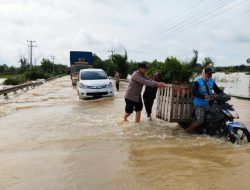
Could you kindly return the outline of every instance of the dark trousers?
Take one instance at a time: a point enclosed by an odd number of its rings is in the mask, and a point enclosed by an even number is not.
[[[144,100],[144,104],[147,114],[148,118],[150,116],[152,112],[152,108],[154,101],[154,99],[150,100],[144,99],[143,102]]]
[[[119,92],[119,81],[116,81],[116,88]]]

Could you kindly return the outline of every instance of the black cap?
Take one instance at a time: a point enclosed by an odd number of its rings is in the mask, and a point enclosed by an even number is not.
[[[204,68],[204,73],[207,74],[211,74],[215,72],[209,67],[208,68]]]
[[[147,69],[147,65],[144,63],[140,63],[139,65],[138,63],[138,68],[142,68]]]

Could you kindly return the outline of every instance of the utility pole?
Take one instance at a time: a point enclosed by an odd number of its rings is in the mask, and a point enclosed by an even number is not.
[[[27,40],[28,44],[29,43],[28,47],[30,47],[30,64],[32,67],[32,48],[34,47],[38,47],[35,45],[32,44],[36,42],[36,41],[29,40],[31,41]]]
[[[110,52],[111,52],[111,60],[113,60],[113,55],[115,51],[113,48],[110,50],[107,51]]]
[[[53,61],[52,60],[53,64],[53,76],[54,74],[54,60],[56,59],[55,56],[51,56],[51,57]]]

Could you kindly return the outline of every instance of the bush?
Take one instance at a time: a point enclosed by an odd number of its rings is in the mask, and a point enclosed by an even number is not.
[[[4,82],[3,84],[6,85],[17,85],[25,82],[26,80],[25,76],[23,75],[18,75],[16,76],[8,77]]]
[[[32,80],[41,79],[45,79],[49,78],[48,74],[45,73],[39,70],[33,70],[25,72],[25,76],[27,80]]]
[[[167,83],[171,83],[175,81],[182,82],[182,78],[181,80],[182,74],[182,66],[181,62],[174,57],[170,57],[165,60],[162,70],[162,76],[165,82]]]

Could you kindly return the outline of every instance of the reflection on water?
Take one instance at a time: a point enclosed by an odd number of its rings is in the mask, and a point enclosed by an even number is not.
[[[225,88],[224,92],[229,94],[241,96],[250,96],[250,75],[246,75],[245,73],[233,73],[229,74],[221,73],[215,73],[213,77],[218,85],[223,87]]]
[[[195,189],[248,189],[250,172],[249,168],[250,146],[235,146],[221,139],[215,139],[211,137],[186,134],[176,123],[170,124],[154,118],[153,121],[147,121],[145,113],[142,114],[142,121],[138,126],[134,122],[134,115],[129,118],[130,122],[123,122],[122,117],[125,105],[124,96],[127,84],[121,83],[121,90],[115,93],[115,98],[84,100],[78,100],[76,89],[72,85],[68,76],[44,84],[34,89],[16,94],[11,94],[8,99],[0,99],[0,189],[9,190],[46,189],[50,190],[59,189],[118,190],[136,190]],[[250,125],[247,110],[250,105],[249,101],[233,99],[231,101],[239,112],[242,121],[249,127]]]

